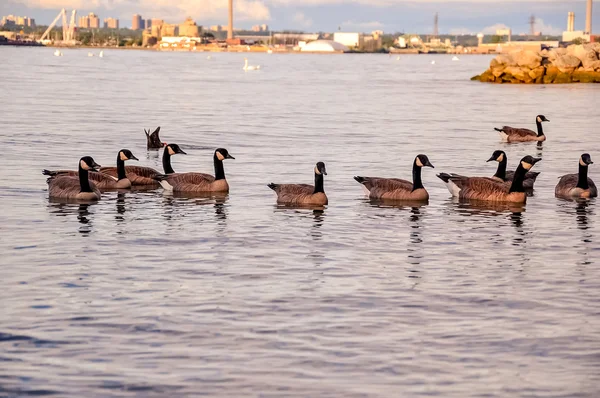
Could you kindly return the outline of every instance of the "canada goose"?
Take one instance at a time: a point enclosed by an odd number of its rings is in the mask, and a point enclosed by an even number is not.
[[[453,196],[462,199],[477,200],[499,202],[525,203],[527,196],[524,191],[523,182],[525,175],[533,166],[533,165],[541,160],[528,155],[522,158],[515,172],[514,178],[512,182],[495,182],[486,177],[467,177],[443,173],[436,175],[445,182],[448,189]]]
[[[225,176],[223,164],[223,159],[236,159],[228,153],[227,149],[219,148],[215,150],[213,158],[215,172],[215,176],[201,173],[180,173],[160,175],[153,177],[166,190],[176,192],[193,192],[197,193],[204,192],[220,192],[225,193],[229,192],[229,186]]]
[[[581,155],[579,162],[579,172],[576,174],[568,174],[561,177],[555,188],[555,196],[558,197],[567,199],[580,198],[589,198],[598,196],[598,191],[596,186],[592,179],[588,177],[588,166],[593,163],[589,154],[585,153]]]
[[[84,156],[79,160],[78,177],[66,175],[51,176],[47,181],[49,188],[49,194],[50,198],[63,199],[87,200],[92,201],[99,200],[101,197],[100,191],[96,188],[94,184],[89,181],[88,175],[89,171],[96,171],[100,165],[95,162],[91,156]]]
[[[134,186],[144,186],[148,187],[153,186],[158,186],[158,182],[153,178],[161,173],[154,169],[149,167],[135,166],[125,166],[125,172],[133,187]],[[176,144],[168,144],[165,148],[162,159],[163,169],[165,174],[173,174],[174,171],[171,165],[171,156],[178,154],[187,154]],[[114,178],[118,178],[118,169],[115,167],[103,167],[99,169],[101,173],[108,175]]]
[[[277,194],[277,203],[285,205],[302,205],[323,206],[328,204],[328,198],[324,191],[324,175],[328,175],[327,174],[324,162],[318,162],[314,169],[314,178],[315,182],[314,186],[307,184],[277,184],[271,183],[266,185]]]
[[[429,195],[422,183],[421,174],[422,167],[434,167],[430,162],[427,156],[423,154],[420,154],[415,157],[412,170],[413,182],[401,179],[393,178],[363,177],[355,175],[354,179],[361,184],[368,193],[370,199],[393,200],[416,201],[428,201]]]
[[[499,162],[498,167],[496,172],[491,178],[498,182],[513,181],[515,172],[506,170],[507,166],[507,157],[505,152],[500,150],[496,150],[492,155],[486,162],[494,161]],[[536,179],[540,173],[536,172],[528,171],[525,175],[523,183],[524,188],[529,190],[533,189],[534,184]]]
[[[529,129],[521,128],[515,128],[508,126],[504,126],[501,128],[493,128],[498,131],[503,141],[510,142],[546,141],[546,137],[544,134],[542,127],[542,122],[549,122],[549,120],[543,115],[536,116],[537,133]]]
[[[159,137],[160,126],[158,127],[157,127],[155,131],[150,134],[150,130],[149,128],[146,132],[146,129],[144,129],[147,139],[147,148],[148,150],[155,149],[159,149],[167,145],[166,143],[162,142],[161,141]]]
[[[88,176],[89,180],[93,182],[98,189],[124,189],[131,188],[132,184],[126,175],[125,162],[127,160],[139,160],[127,149],[121,149],[117,155],[117,178],[100,172],[91,171]],[[70,176],[74,177],[78,176],[78,171],[72,170],[59,170],[53,171],[47,170],[43,170],[43,174],[51,176]]]

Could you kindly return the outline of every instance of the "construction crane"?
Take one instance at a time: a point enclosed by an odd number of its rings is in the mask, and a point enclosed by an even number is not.
[[[76,15],[76,10],[72,11],[70,24],[67,23],[67,14],[65,9],[63,8],[56,17],[41,37],[39,41],[44,41],[48,36],[50,32],[56,25],[58,21],[62,18],[63,38],[64,41],[72,41],[74,38],[75,23]]]

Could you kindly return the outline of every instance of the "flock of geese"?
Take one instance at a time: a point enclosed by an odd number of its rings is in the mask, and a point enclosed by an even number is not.
[[[229,193],[229,186],[225,174],[223,162],[228,159],[236,159],[224,148],[217,148],[213,153],[214,175],[194,172],[176,173],[171,164],[171,157],[178,154],[187,154],[176,143],[166,144],[159,139],[160,126],[154,132],[145,131],[148,150],[164,148],[162,159],[163,173],[149,167],[135,166],[125,166],[125,161],[138,160],[129,149],[123,149],[118,152],[115,167],[102,167],[89,156],[81,157],[77,170],[43,170],[43,174],[48,176],[49,196],[54,199],[94,201],[101,199],[101,190],[128,189],[132,187],[155,188],[160,187],[173,193],[224,194]],[[528,155],[522,158],[514,171],[507,170],[508,159],[504,151],[496,150],[488,160],[498,162],[497,172],[491,177],[472,177],[449,173],[436,174],[446,185],[452,196],[462,200],[522,204],[526,202],[528,192],[532,191],[539,172],[530,171],[540,159]],[[426,155],[420,154],[415,157],[412,167],[412,182],[402,179],[359,176],[354,177],[371,200],[422,202],[428,201],[429,195],[422,182],[421,173],[423,167],[434,167]],[[267,184],[277,194],[277,204],[295,206],[323,206],[329,204],[324,189],[324,177],[327,173],[324,162],[318,162],[314,169],[314,185],[304,184]],[[586,199],[598,196],[597,187],[588,175],[588,166],[593,163],[589,154],[585,153],[579,157],[578,173],[563,175],[555,188],[555,197],[567,199]],[[505,126],[496,129],[505,142],[539,142],[547,140],[541,124],[550,120],[539,114],[536,118],[537,132],[528,129]]]

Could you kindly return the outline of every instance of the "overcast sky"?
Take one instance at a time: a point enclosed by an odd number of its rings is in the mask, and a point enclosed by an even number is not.
[[[534,14],[537,19],[536,30],[549,34],[558,34],[566,29],[567,11],[574,11],[576,16],[575,23],[577,30],[584,30],[586,1],[582,0],[506,0],[502,1],[484,0],[415,0],[411,1],[393,0],[234,0],[236,28],[248,28],[255,24],[268,24],[273,30],[292,29],[310,31],[332,31],[336,30],[369,32],[374,30],[430,33],[433,29],[433,15],[438,11],[440,32],[453,34],[485,32],[494,34],[496,27],[505,25],[511,27],[514,33],[528,32],[529,15]],[[198,24],[204,26],[227,23],[227,0],[0,0],[0,15],[23,15],[35,18],[38,24],[49,24],[61,8],[77,9],[79,16],[94,11],[100,18],[115,17],[121,19],[121,26],[131,26],[131,16],[136,12],[145,18],[160,17],[171,23],[181,22],[187,15],[193,17]],[[593,11],[594,32],[600,33],[600,1]]]

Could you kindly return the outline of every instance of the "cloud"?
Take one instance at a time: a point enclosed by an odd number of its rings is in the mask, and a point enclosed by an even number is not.
[[[536,32],[542,32],[542,34],[547,35],[559,35],[562,33],[562,29],[553,27],[553,26],[544,23],[543,19],[539,18],[536,18],[535,24],[535,28]]]
[[[341,26],[344,29],[372,29],[370,30],[377,29],[382,29],[385,25],[382,23],[378,21],[361,22],[357,22],[352,20],[349,20],[342,23]]]
[[[497,30],[502,29],[506,29],[510,28],[506,25],[501,23],[496,23],[496,24],[483,28],[481,32],[485,34],[488,34],[495,35]]]
[[[313,23],[312,19],[306,17],[304,13],[302,12],[296,12],[293,17],[293,21],[298,24],[302,27],[310,27]]]
[[[121,17],[129,17],[136,12],[149,17],[156,16],[163,18],[169,22],[183,19],[188,16],[199,17],[206,19],[227,19],[228,0],[9,0],[14,3],[22,4],[30,8],[49,9],[58,9],[62,8],[84,10],[96,10],[103,9],[109,11],[117,11]],[[270,8],[265,4],[265,0],[234,0],[235,20],[242,21],[267,21],[271,19]]]

